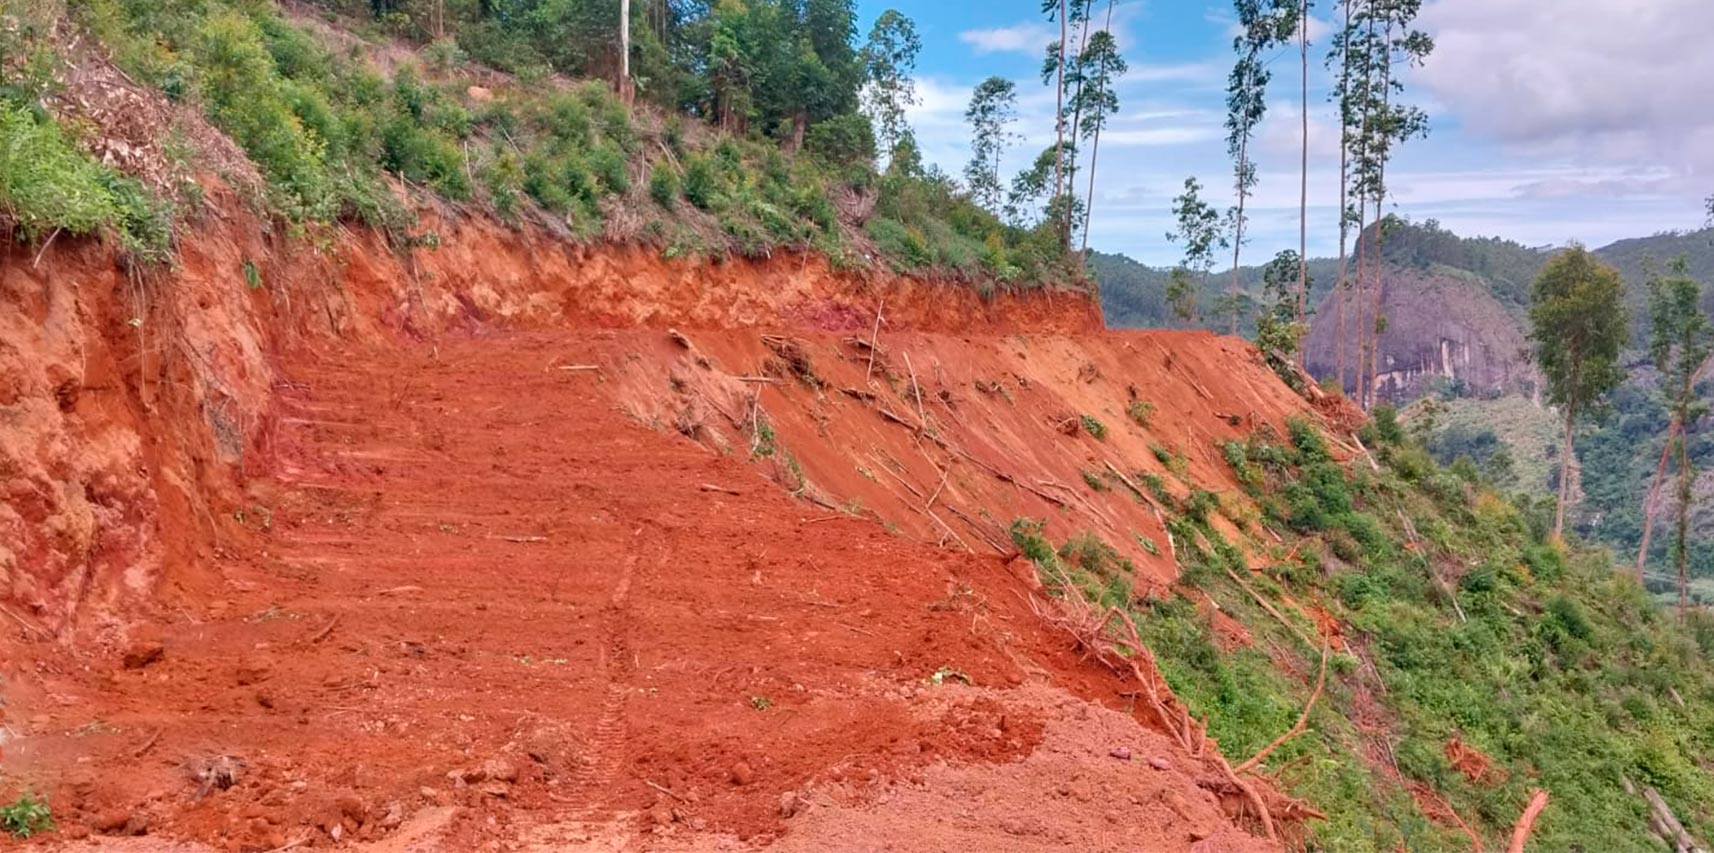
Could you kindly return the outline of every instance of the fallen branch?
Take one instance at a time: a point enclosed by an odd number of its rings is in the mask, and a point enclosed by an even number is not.
[[[1257,592],[1229,567],[1226,572],[1231,579],[1242,589],[1252,597],[1263,609],[1295,634],[1306,646],[1313,647],[1312,643],[1299,627],[1289,621],[1268,601]]]
[[[778,378],[765,376],[737,376],[733,378],[740,382],[753,383],[758,383],[779,384],[780,380]]]
[[[985,543],[996,550],[1000,555],[1008,557],[1015,553],[1014,549],[1009,549],[1003,545],[996,542],[988,537],[985,527],[973,518],[960,510],[954,505],[946,504],[944,508],[967,523]]]
[[[902,476],[883,463],[878,466],[887,473],[895,478],[919,499],[923,498],[923,493]]]
[[[884,407],[877,407],[876,411],[886,419],[899,424],[915,432],[922,432],[922,427],[895,413],[883,406]]]
[[[922,395],[908,351],[905,351],[903,355],[911,381],[914,399],[918,413],[920,422],[926,427],[928,422],[922,402]]]
[[[1527,806],[1514,827],[1507,853],[1524,853],[1526,842],[1538,817],[1547,804],[1549,797],[1547,790],[1536,789]]]
[[[1361,442],[1360,438],[1354,432],[1351,436],[1352,440],[1363,454],[1373,471],[1378,472],[1381,470],[1378,463],[1365,445]]]
[[[934,521],[944,530],[953,537],[966,552],[971,553],[975,553],[960,535],[959,536],[953,528],[937,515],[927,508],[923,508],[918,510]]]
[[[546,536],[525,535],[511,536],[503,535],[501,536],[490,536],[489,538],[515,543],[543,543],[549,541]]]
[[[1109,461],[1104,461],[1105,467],[1125,485],[1158,512],[1161,508],[1157,500],[1134,482]]]
[[[842,388],[840,392],[857,399],[872,403],[877,399],[877,395],[873,392],[854,388]]]
[[[318,643],[330,635],[341,620],[341,615],[334,615],[327,625],[318,631],[307,640],[305,644],[314,644]]]
[[[35,624],[6,607],[0,606],[0,614],[6,615],[27,631],[34,633],[43,639],[52,639],[55,635],[47,629]]]
[[[156,729],[152,735],[139,747],[133,751],[133,758],[140,758],[151,750],[156,744],[162,736],[162,729]]]
[[[570,364],[568,365],[559,365],[558,369],[564,371],[574,371],[579,372],[600,370],[600,366],[591,364]]]
[[[875,354],[877,350],[879,328],[881,324],[885,301],[884,296],[878,305],[871,339],[869,343],[869,354],[865,377],[865,384],[871,381],[874,364]]]
[[[682,802],[687,800],[683,796],[666,787],[645,778],[645,784],[654,789]]]
[[[740,496],[744,493],[738,490],[714,484],[704,483],[698,487],[704,491],[718,492],[734,496]]]
[[[944,489],[947,483],[950,473],[950,468],[942,470],[942,475],[939,484],[931,495],[930,495],[925,503],[925,509],[932,509],[935,501]]]
[[[1234,773],[1243,773],[1257,765],[1276,749],[1304,731],[1313,708],[1323,690],[1331,642],[1324,638],[1318,676],[1314,687],[1296,723],[1286,732],[1263,748],[1255,755],[1234,769]]]
[[[1653,787],[1644,787],[1643,794],[1651,809],[1651,822],[1659,834],[1663,836],[1673,848],[1675,853],[1705,853],[1706,849],[1689,834],[1670,807]]]

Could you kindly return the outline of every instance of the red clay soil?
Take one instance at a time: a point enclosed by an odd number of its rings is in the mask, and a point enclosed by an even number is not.
[[[743,461],[627,417],[614,371],[558,371],[559,364],[610,364],[615,352],[649,347],[662,335],[499,332],[406,347],[347,347],[295,354],[275,389],[281,401],[264,443],[272,476],[253,478],[213,548],[219,571],[174,575],[170,610],[133,635],[123,654],[80,656],[50,642],[23,643],[6,663],[5,774],[48,795],[62,830],[50,842],[98,833],[97,849],[125,849],[116,837],[136,834],[239,851],[376,841],[376,849],[747,849],[776,843],[782,850],[1266,850],[1207,763],[1183,755],[1120,709],[1126,685],[1087,664],[1024,605],[1030,571],[1001,557],[939,549],[792,498]]]

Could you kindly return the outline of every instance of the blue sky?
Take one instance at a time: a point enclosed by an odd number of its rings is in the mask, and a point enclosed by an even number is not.
[[[1702,199],[1714,192],[1714,53],[1714,0],[1428,0],[1419,23],[1440,43],[1425,67],[1410,72],[1406,97],[1430,113],[1431,136],[1407,143],[1390,166],[1391,211],[1420,220],[1433,218],[1461,234],[1502,236],[1535,246],[1577,240],[1596,246],[1622,238],[1702,225]],[[1120,83],[1121,112],[1102,137],[1090,246],[1156,264],[1173,263],[1178,251],[1163,238],[1171,226],[1170,204],[1187,176],[1197,176],[1216,205],[1231,204],[1231,168],[1223,141],[1224,84],[1232,60],[1230,4],[1197,0],[1118,0],[1113,27],[1131,70]],[[1013,173],[1052,141],[1053,95],[1038,79],[1044,46],[1059,34],[1040,14],[1038,0],[991,0],[985,3],[863,0],[864,26],[890,5],[915,19],[923,44],[916,76],[920,101],[910,116],[927,158],[957,176],[969,156],[969,133],[962,116],[972,86],[991,74],[1019,83],[1022,142],[1008,154],[1005,170]],[[1259,260],[1297,244],[1300,112],[1296,46],[1277,55],[1268,113],[1254,145],[1261,183],[1252,201],[1248,258]],[[1310,253],[1330,256],[1337,248],[1338,132],[1322,66],[1333,0],[1317,0],[1311,30]]]

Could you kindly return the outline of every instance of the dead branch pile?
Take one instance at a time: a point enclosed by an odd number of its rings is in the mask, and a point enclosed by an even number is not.
[[[1130,675],[1141,688],[1138,695],[1144,700],[1159,726],[1175,739],[1189,756],[1206,760],[1220,770],[1228,787],[1244,796],[1268,840],[1279,840],[1274,817],[1276,810],[1283,818],[1293,821],[1326,817],[1307,804],[1268,789],[1268,798],[1253,784],[1239,777],[1218,749],[1218,744],[1208,736],[1206,722],[1195,719],[1172,692],[1158,668],[1153,653],[1143,641],[1130,617],[1115,606],[1101,611],[1074,585],[1065,585],[1062,597],[1046,603],[1032,596],[1028,601],[1037,616],[1072,635],[1086,654],[1121,676]],[[1108,628],[1115,623],[1121,628],[1116,637]]]

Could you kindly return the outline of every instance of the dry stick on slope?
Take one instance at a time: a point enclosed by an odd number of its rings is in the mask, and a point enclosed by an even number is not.
[[[1290,630],[1307,646],[1313,648],[1313,644],[1300,628],[1289,621],[1272,604],[1263,597],[1232,570],[1228,568],[1226,572],[1230,578],[1265,610],[1269,614]]]
[[[1170,696],[1170,686],[1165,685],[1151,651],[1143,641],[1131,619],[1115,606],[1099,613],[1076,586],[1067,586],[1060,601],[1061,612],[1056,615],[1045,614],[1032,596],[1028,602],[1037,615],[1071,634],[1104,665],[1118,672],[1129,671],[1143,689],[1142,695],[1165,730],[1174,737],[1188,755],[1201,757],[1208,742],[1205,729],[1196,724],[1182,709],[1177,717],[1169,712],[1161,688]],[[1255,787],[1237,776],[1226,760],[1215,751],[1211,757],[1231,785],[1243,794],[1255,810],[1267,838],[1277,842],[1278,836],[1270,811]],[[1115,639],[1107,634],[1107,627],[1117,617],[1130,639]],[[1293,804],[1302,812],[1310,814],[1315,811],[1300,804]]]
[[[1304,731],[1315,704],[1321,694],[1325,684],[1325,678],[1330,649],[1330,641],[1324,637],[1319,670],[1316,682],[1300,716],[1294,725],[1286,732],[1263,748],[1254,756],[1233,769],[1235,773],[1243,773],[1253,768],[1279,747]]]
[[[1546,806],[1549,798],[1548,791],[1537,789],[1533,794],[1527,806],[1514,827],[1507,853],[1524,853],[1526,842],[1540,813]]]
[[[865,384],[871,381],[873,371],[875,354],[877,350],[879,328],[882,321],[882,315],[884,308],[885,300],[883,296],[878,306],[871,339],[869,343],[869,354],[865,377]]]
[[[902,354],[911,380],[913,395],[920,421],[926,430],[928,422],[922,401],[922,395],[908,350]]]
[[[1676,853],[1705,853],[1706,848],[1701,845],[1689,834],[1670,807],[1653,787],[1644,787],[1643,796],[1651,808],[1650,820],[1657,833],[1667,840]],[[1629,780],[1625,779],[1627,790],[1634,790]]]

